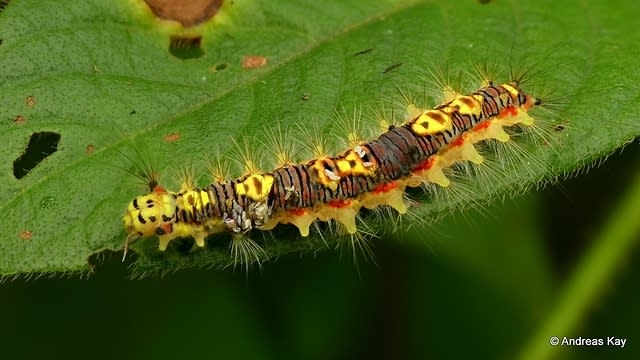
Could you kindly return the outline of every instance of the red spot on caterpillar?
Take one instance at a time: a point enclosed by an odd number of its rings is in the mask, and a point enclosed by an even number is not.
[[[164,137],[164,140],[168,142],[174,142],[180,139],[181,138],[181,134],[179,133],[171,133],[173,134],[169,134]]]
[[[153,189],[153,192],[158,193],[165,193],[167,192],[165,188],[158,184],[156,184]]]
[[[507,116],[515,116],[518,114],[518,110],[516,107],[512,106],[509,106],[506,108],[498,114],[498,118],[503,118]]]
[[[485,121],[481,123],[476,125],[472,130],[473,131],[481,131],[486,129],[490,126],[491,122],[492,121]]]
[[[27,240],[31,239],[32,235],[32,232],[27,230],[22,230],[19,235],[22,240]]]
[[[435,161],[435,157],[430,157],[421,163],[413,169],[415,173],[416,172],[420,172],[424,170],[428,170],[434,165]]]
[[[351,206],[352,201],[350,200],[334,199],[336,200],[332,200],[327,203],[328,206],[336,208],[345,208]]]
[[[399,184],[398,181],[393,181],[389,183],[382,184],[378,186],[371,191],[374,193],[386,193],[398,187]]]
[[[465,140],[464,136],[460,136],[453,141],[450,144],[451,147],[455,147],[460,146],[464,144]]]
[[[245,56],[243,60],[242,67],[245,69],[252,69],[261,67],[267,64],[267,58],[262,56]]]
[[[297,208],[289,211],[291,212],[290,213],[295,216],[301,216],[305,215],[307,211],[303,208]]]
[[[172,231],[172,224],[170,223],[164,223],[166,224],[162,224],[161,226],[164,231],[164,234],[170,234]]]

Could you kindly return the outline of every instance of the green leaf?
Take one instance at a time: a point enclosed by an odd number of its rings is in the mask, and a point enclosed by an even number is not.
[[[465,89],[477,88],[479,80],[471,75],[470,67],[497,64],[508,70],[510,64],[536,64],[533,82],[553,91],[561,106],[555,113],[539,112],[534,116],[566,123],[566,130],[554,134],[553,146],[524,145],[531,156],[491,179],[491,186],[466,180],[473,190],[465,200],[483,203],[499,194],[512,193],[574,171],[607,155],[640,134],[637,105],[640,82],[638,69],[640,36],[632,26],[640,14],[632,0],[616,4],[548,1],[535,3],[509,2],[384,1],[318,2],[300,0],[265,4],[239,0],[227,2],[210,23],[203,27],[202,56],[183,61],[169,53],[169,36],[176,27],[159,25],[142,6],[133,1],[40,2],[27,0],[12,2],[0,14],[0,90],[4,97],[0,109],[0,159],[4,169],[0,173],[1,234],[0,239],[0,273],[5,275],[41,272],[87,271],[87,257],[104,250],[121,250],[124,236],[121,218],[129,200],[145,191],[121,168],[132,169],[131,143],[161,160],[162,184],[173,190],[179,184],[170,176],[185,163],[194,167],[201,183],[208,181],[204,155],[219,152],[224,158],[237,158],[231,139],[241,142],[247,136],[259,152],[266,127],[318,127],[330,140],[345,137],[335,131],[334,108],[371,114],[381,103],[397,98],[396,85],[423,99],[423,77],[430,71],[444,71],[460,77]],[[136,243],[139,271],[171,271],[183,266],[229,265],[232,261],[223,236],[209,239],[208,248],[184,254],[177,245],[159,254],[155,238]],[[58,149],[19,180],[14,175],[14,163],[25,150],[33,133],[59,133]],[[318,237],[300,238],[292,227],[284,226],[262,242],[260,234],[255,236],[272,258],[290,251],[323,249],[326,243]],[[429,196],[415,194],[424,203],[415,211],[418,217],[429,219],[460,206],[460,198],[433,202]],[[269,63],[253,70],[241,67],[244,56],[265,56]],[[180,134],[177,141],[164,140],[170,134]],[[373,229],[385,224],[371,220]],[[330,246],[336,240],[324,235]]]

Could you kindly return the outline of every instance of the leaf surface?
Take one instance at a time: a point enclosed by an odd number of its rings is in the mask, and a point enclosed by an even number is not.
[[[531,92],[552,91],[557,107],[554,112],[538,112],[535,116],[556,121],[567,129],[553,134],[553,146],[523,146],[528,155],[479,184],[470,177],[465,202],[484,203],[499,194],[512,193],[578,169],[608,154],[640,134],[637,105],[640,82],[638,69],[640,36],[632,26],[640,15],[634,1],[621,1],[614,7],[602,2],[500,2],[393,1],[316,2],[301,0],[269,4],[239,0],[227,3],[203,30],[202,57],[186,60],[172,56],[168,48],[172,26],[162,26],[141,6],[132,1],[41,2],[25,0],[12,2],[0,12],[0,91],[3,95],[0,129],[0,204],[2,232],[0,236],[0,274],[88,271],[87,258],[98,251],[122,249],[124,234],[121,218],[129,200],[145,191],[123,168],[133,170],[131,147],[145,149],[144,154],[159,160],[163,184],[173,190],[179,185],[172,177],[182,165],[194,167],[200,184],[207,183],[205,153],[238,160],[232,140],[241,143],[246,138],[255,151],[271,159],[260,142],[268,141],[265,129],[272,127],[316,129],[339,149],[344,135],[336,131],[334,109],[362,113],[364,118],[375,118],[376,109],[398,97],[396,86],[433,105],[438,94],[423,78],[431,71],[442,71],[460,80],[463,89],[477,89],[480,80],[472,75],[474,66],[498,64],[505,69],[529,68],[520,64],[534,65]],[[232,261],[224,239],[210,239],[207,249],[186,254],[176,246],[161,254],[156,250],[157,240],[149,239],[136,244],[139,271],[171,271],[183,266],[229,265]],[[58,149],[19,180],[14,175],[14,162],[24,153],[31,136],[39,131],[60,134]],[[297,250],[319,250],[327,245],[320,237],[300,238],[292,227],[283,227],[264,239],[256,235],[270,257]],[[423,203],[414,213],[426,220],[460,206],[460,199],[433,201],[429,195],[412,194]],[[252,70],[241,67],[245,56],[265,56],[268,64]],[[373,229],[385,226],[372,218]]]

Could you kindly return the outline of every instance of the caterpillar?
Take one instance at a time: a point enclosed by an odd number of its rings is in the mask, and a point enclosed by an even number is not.
[[[252,169],[239,178],[228,180],[220,179],[206,187],[196,187],[189,181],[185,181],[178,192],[169,191],[152,179],[149,183],[150,193],[134,198],[129,204],[123,219],[126,232],[125,255],[129,244],[140,238],[158,236],[160,250],[164,251],[173,239],[192,236],[199,247],[205,246],[205,238],[214,234],[228,232],[239,238],[253,229],[270,230],[281,224],[294,224],[302,236],[309,236],[311,224],[317,221],[340,223],[349,235],[357,232],[356,218],[360,210],[389,206],[401,214],[407,213],[409,205],[405,195],[405,189],[431,183],[447,188],[450,182],[443,170],[459,162],[482,163],[484,159],[473,144],[490,139],[505,143],[511,139],[505,128],[515,126],[532,126],[535,120],[528,113],[532,108],[541,104],[542,100],[527,94],[521,88],[521,81],[514,80],[498,85],[488,82],[478,90],[468,95],[453,94],[445,103],[429,109],[414,112],[405,123],[397,126],[389,125],[386,131],[373,140],[357,143],[337,156],[321,156],[301,163],[284,163],[270,173]]]

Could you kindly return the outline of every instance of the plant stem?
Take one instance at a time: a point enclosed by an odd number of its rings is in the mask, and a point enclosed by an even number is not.
[[[560,294],[555,305],[551,310],[547,319],[523,350],[520,359],[526,360],[533,359],[550,359],[560,352],[562,345],[554,346],[550,345],[550,337],[557,336],[562,341],[562,336],[569,336],[578,326],[584,316],[611,280],[619,264],[624,263],[624,259],[629,253],[634,244],[640,237],[640,222],[638,218],[640,211],[640,171],[637,171],[629,190],[595,239],[592,247],[586,254],[569,279],[564,293]]]

